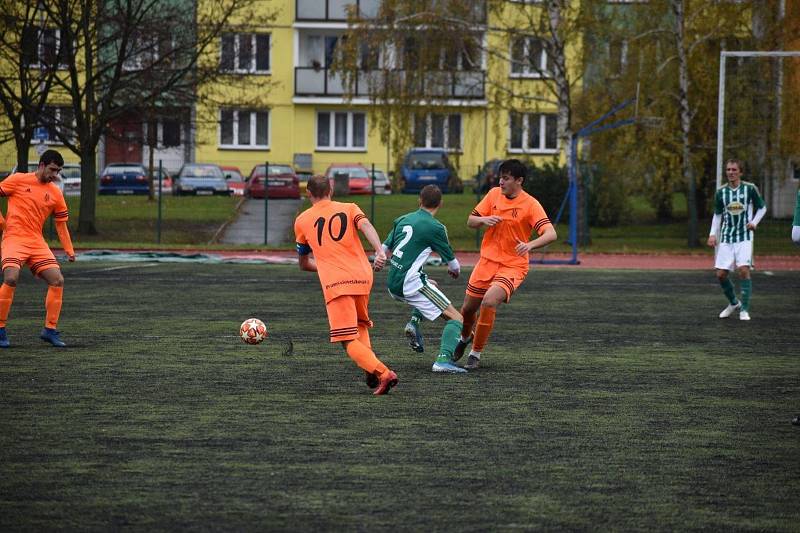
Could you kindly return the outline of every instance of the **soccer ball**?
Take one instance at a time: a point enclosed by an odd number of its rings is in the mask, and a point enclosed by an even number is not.
[[[247,344],[255,345],[261,343],[268,335],[268,333],[264,322],[256,318],[250,318],[241,323],[239,334],[243,341]]]

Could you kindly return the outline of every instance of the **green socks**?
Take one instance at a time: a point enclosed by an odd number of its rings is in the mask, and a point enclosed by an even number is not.
[[[412,315],[410,321],[414,326],[419,327],[421,322],[421,321],[424,317],[415,307],[412,312]]]
[[[436,360],[438,362],[452,362],[453,352],[460,338],[462,323],[456,320],[448,320],[442,331],[439,355]]]
[[[752,283],[751,279],[740,279],[741,293],[742,309],[745,311],[749,311],[749,306],[750,298],[752,290]]]
[[[735,289],[733,283],[728,277],[723,280],[719,281],[725,295],[731,305],[736,305],[737,301],[735,293]],[[744,293],[744,285],[742,285],[743,291]]]

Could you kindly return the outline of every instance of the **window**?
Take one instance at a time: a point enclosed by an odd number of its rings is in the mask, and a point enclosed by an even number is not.
[[[513,39],[511,49],[511,73],[512,77],[550,77],[552,70],[552,62],[547,52],[547,42],[542,39],[535,37],[521,37]]]
[[[53,143],[60,144],[63,138],[71,139],[74,138],[74,129],[75,123],[73,109],[65,106],[59,107],[48,107],[44,108],[39,120],[37,126],[45,129],[47,136],[43,142],[53,144]]]
[[[175,36],[159,35],[154,33],[136,32],[130,36],[129,47],[126,53],[126,58],[123,64],[123,68],[128,71],[136,71],[155,66],[169,66],[174,58],[176,46]]]
[[[457,151],[461,150],[461,114],[429,114],[429,115],[416,117],[414,124],[414,139],[415,147],[426,148],[445,148],[451,151]]]
[[[220,147],[227,148],[256,148],[263,149],[269,147],[269,111],[223,109],[220,113]]]
[[[245,34],[227,33],[222,35],[221,41],[220,70],[239,73],[268,73],[270,69],[270,34],[259,33],[255,34]]]
[[[181,145],[181,126],[179,120],[170,118],[163,118],[158,121],[148,122],[146,125],[146,137],[148,146],[154,146],[158,148],[167,148],[176,147]]]
[[[366,146],[366,114],[357,112],[317,112],[317,149],[324,150],[364,150]]]
[[[557,119],[556,114],[522,114],[511,112],[510,120],[509,152],[552,152],[558,150]]]
[[[39,68],[46,66],[55,66],[62,69],[67,68],[67,51],[66,47],[62,45],[59,29],[51,28],[27,28],[24,32],[22,38],[23,60],[24,64],[30,67]]]

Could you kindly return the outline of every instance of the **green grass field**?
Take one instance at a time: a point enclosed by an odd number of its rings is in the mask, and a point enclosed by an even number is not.
[[[534,269],[509,306],[502,307],[480,370],[459,377],[429,372],[440,325],[425,324],[429,351],[420,355],[408,350],[401,332],[409,309],[387,297],[384,274],[377,274],[371,305],[374,349],[401,377],[389,396],[372,397],[361,372],[327,337],[328,328],[317,278],[292,266],[80,262],[64,266],[66,289],[60,330],[71,347],[60,351],[39,342],[45,287],[25,273],[16,292],[8,329],[13,347],[0,354],[0,530],[184,530],[353,531],[382,530],[467,531],[530,530],[750,530],[797,531],[800,518],[800,429],[789,422],[800,410],[797,317],[800,272],[755,272],[750,323],[715,318],[725,302],[711,272],[659,272]],[[246,346],[237,337],[238,324],[250,315],[265,319],[272,337],[259,346]],[[439,267],[431,273],[459,306],[466,279],[450,280]]]

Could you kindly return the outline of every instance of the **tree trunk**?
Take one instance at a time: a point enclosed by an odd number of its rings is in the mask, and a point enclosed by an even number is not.
[[[84,235],[97,235],[98,231],[95,225],[95,214],[96,208],[97,186],[96,180],[97,172],[94,149],[87,149],[83,148],[81,155],[81,189],[80,206],[77,233]]]
[[[675,23],[675,35],[679,64],[679,107],[680,111],[682,158],[682,173],[687,186],[688,235],[687,242],[689,248],[699,247],[698,230],[696,184],[692,166],[690,141],[691,123],[691,112],[689,98],[689,84],[688,57],[685,45],[685,10],[684,0],[672,0],[672,6]]]

